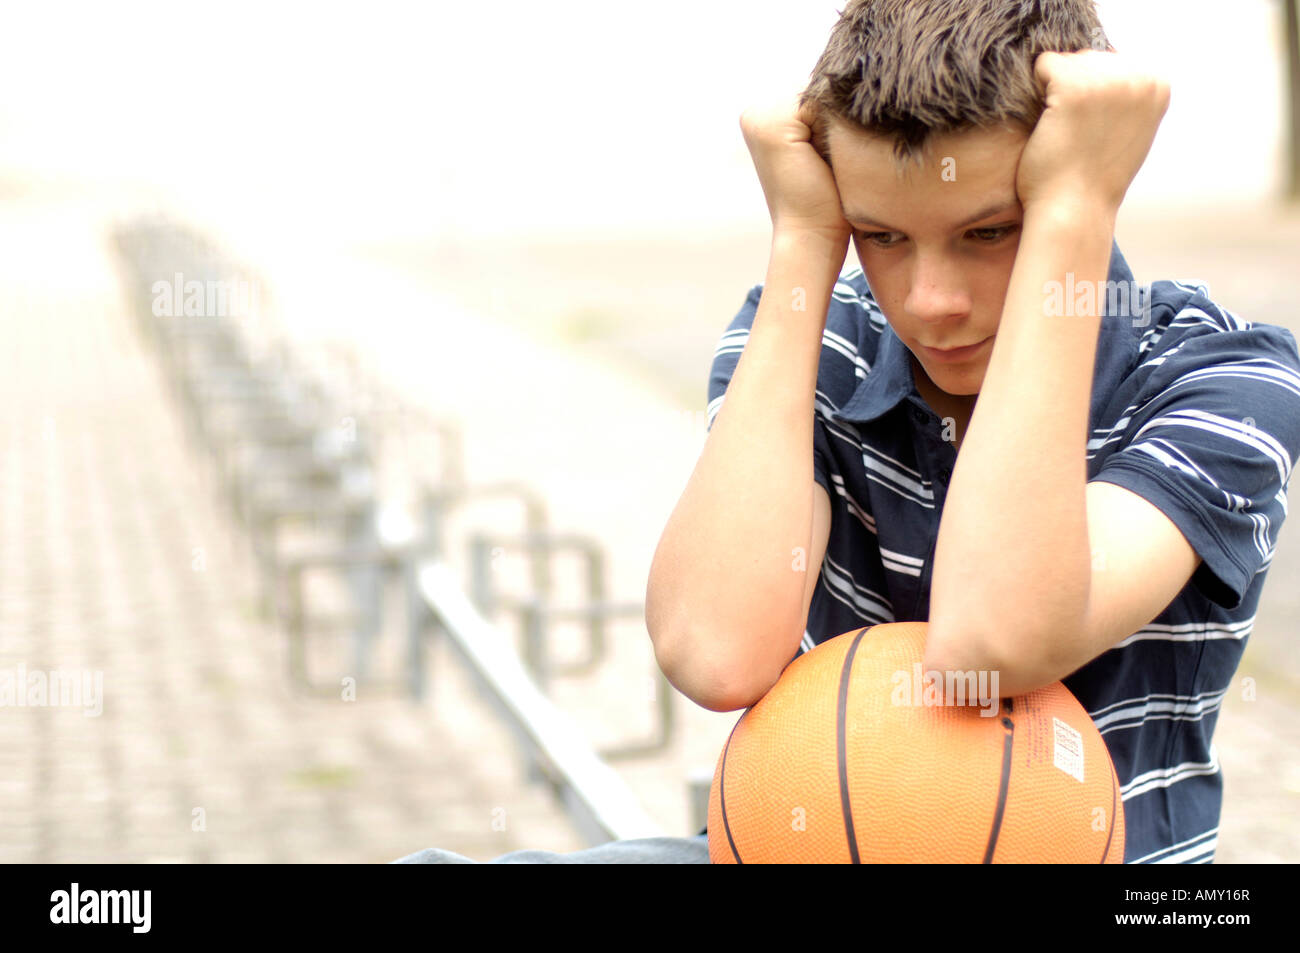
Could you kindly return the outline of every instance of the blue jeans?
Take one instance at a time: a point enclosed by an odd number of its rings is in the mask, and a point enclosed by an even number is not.
[[[487,863],[542,864],[665,864],[710,863],[707,835],[696,835],[688,838],[668,837],[656,837],[613,841],[590,848],[569,853],[561,853],[539,850],[521,850],[501,855]],[[479,862],[450,851],[433,848],[428,848],[400,858],[390,863],[420,863],[463,864]]]

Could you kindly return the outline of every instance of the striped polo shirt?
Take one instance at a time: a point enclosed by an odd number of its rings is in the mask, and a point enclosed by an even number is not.
[[[1122,787],[1126,824],[1125,863],[1209,863],[1215,856],[1223,777],[1212,739],[1219,709],[1251,631],[1262,588],[1287,509],[1286,490],[1300,451],[1300,354],[1288,329],[1246,321],[1210,301],[1208,287],[1198,282],[1158,281],[1139,287],[1117,245],[1113,244],[1108,278],[1115,295],[1103,299],[1086,448],[1088,480],[1115,483],[1151,501],[1179,528],[1203,561],[1183,591],[1151,622],[1063,680],[1091,716],[1105,741]],[[913,381],[908,349],[890,328],[859,268],[838,277],[825,322],[814,403],[814,475],[831,500],[831,528],[800,651],[863,625],[928,620],[934,550],[956,451]],[[754,287],[718,342],[708,384],[707,426],[711,429],[749,333],[763,287]]]

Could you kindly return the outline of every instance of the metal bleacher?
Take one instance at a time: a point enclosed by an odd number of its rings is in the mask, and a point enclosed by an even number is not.
[[[607,655],[610,622],[644,616],[642,603],[611,599],[605,585],[605,557],[599,541],[549,526],[544,501],[524,483],[473,484],[465,476],[456,421],[437,420],[390,393],[374,400],[375,384],[359,381],[354,359],[339,355],[335,375],[323,374],[266,321],[197,299],[184,315],[157,304],[189,299],[169,281],[198,282],[198,289],[233,289],[258,278],[200,234],[162,218],[121,223],[113,237],[133,313],[164,371],[193,451],[207,458],[212,481],[257,568],[262,612],[275,619],[287,640],[288,676],[303,694],[338,697],[339,682],[312,670],[318,644],[344,645],[348,674],[369,688],[427,697],[428,640],[443,638],[516,738],[533,779],[550,785],[580,834],[590,843],[663,834],[607,760],[662,752],[674,735],[674,713],[671,687],[655,668],[654,734],[597,752],[578,727],[546,694],[554,680],[598,670]],[[464,555],[472,580],[467,593],[450,561],[444,527],[452,512],[487,498],[519,507],[518,532],[474,532]],[[398,506],[385,497],[385,448],[413,436],[435,450],[406,488],[414,506]],[[586,601],[559,605],[552,587],[552,561],[559,553],[581,559]],[[518,552],[528,560],[530,589],[504,592],[488,568],[492,553]],[[551,631],[560,622],[577,623],[585,630],[585,649],[575,661],[554,658]],[[519,649],[494,620],[505,614],[524,634]]]

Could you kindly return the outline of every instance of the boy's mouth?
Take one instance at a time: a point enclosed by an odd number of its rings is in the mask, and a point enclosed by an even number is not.
[[[970,359],[975,356],[988,344],[993,340],[991,336],[979,342],[968,346],[943,349],[933,348],[919,345],[928,359],[940,363],[959,363]]]

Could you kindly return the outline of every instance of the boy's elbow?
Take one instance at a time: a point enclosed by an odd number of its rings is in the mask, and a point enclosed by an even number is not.
[[[729,682],[723,679],[706,677],[693,679],[687,678],[679,685],[675,683],[679,690],[699,706],[710,711],[722,713],[745,709],[753,705],[763,696],[764,692],[754,690],[752,686]]]
[[[725,658],[711,657],[709,653],[700,650],[698,646],[712,644],[707,641],[693,643],[687,638],[669,639],[661,633],[654,640],[656,662],[667,679],[676,689],[696,704],[710,711],[725,712],[747,708],[759,699],[770,686],[761,686],[756,683],[752,671],[746,673],[746,666]],[[693,644],[694,650],[687,648]]]
[[[714,625],[705,626],[694,614],[683,610],[680,601],[665,596],[665,590],[659,587],[652,569],[645,600],[645,621],[653,646],[656,662],[670,684],[693,702],[710,711],[725,712],[747,708],[764,695],[775,683],[797,647],[797,638],[776,638],[767,633],[752,631],[752,623],[729,627],[732,638],[720,637]],[[744,639],[733,638],[736,630],[748,633]]]
[[[975,673],[977,677],[986,678],[991,690],[1000,698],[1016,697],[1050,685],[1060,678],[1047,661],[1022,651],[1010,656],[995,652],[978,639],[970,636],[960,640],[941,640],[931,626],[922,662],[923,670],[927,672],[934,671],[945,677],[950,673]]]
[[[691,699],[707,710],[722,713],[745,709],[756,703],[765,692],[754,690],[752,686],[737,685],[718,679],[705,682]]]

